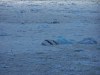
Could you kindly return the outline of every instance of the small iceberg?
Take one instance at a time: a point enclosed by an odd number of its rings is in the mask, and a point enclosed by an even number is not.
[[[41,44],[45,46],[47,46],[58,45],[67,44],[72,44],[76,41],[72,40],[68,40],[63,37],[59,37],[55,40],[44,40]]]
[[[78,42],[80,44],[97,44],[97,41],[93,38],[84,38],[83,40]]]
[[[60,44],[72,44],[76,41],[73,40],[70,40],[65,38],[61,36],[59,36],[56,41]]]

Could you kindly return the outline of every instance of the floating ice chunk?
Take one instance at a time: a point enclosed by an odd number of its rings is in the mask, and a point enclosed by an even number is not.
[[[97,41],[95,39],[91,38],[85,38],[81,41],[78,42],[81,44],[97,44]]]
[[[44,40],[41,44],[45,46],[57,45],[68,44],[72,44],[76,41],[71,40],[67,40],[63,37],[59,37],[55,40]]]
[[[72,40],[68,40],[61,36],[59,36],[56,41],[60,44],[72,44],[76,41]]]

